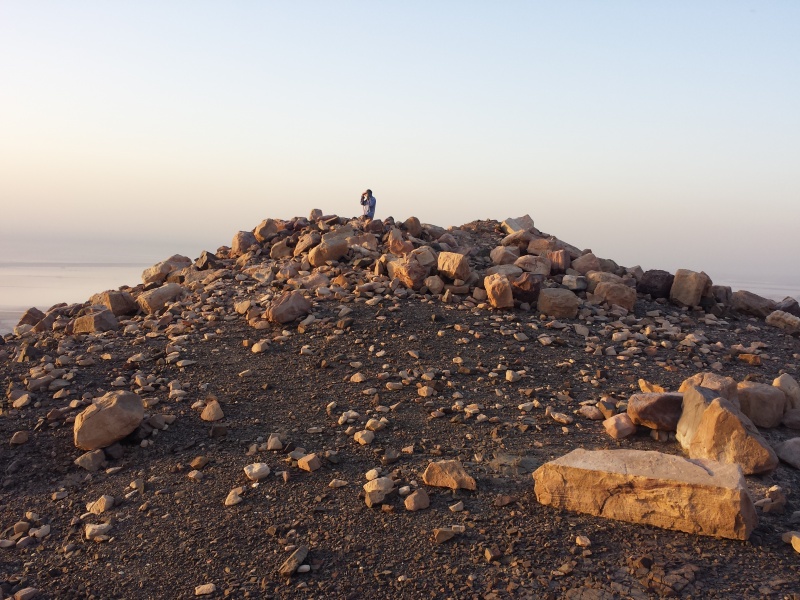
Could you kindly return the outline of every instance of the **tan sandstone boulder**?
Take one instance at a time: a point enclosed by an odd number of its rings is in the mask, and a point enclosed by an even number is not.
[[[539,312],[555,318],[574,318],[577,314],[580,303],[580,299],[572,291],[561,288],[545,288],[540,291],[537,304],[537,309]]]
[[[524,255],[512,263],[526,272],[539,275],[549,276],[551,272],[551,261],[547,258],[543,256],[528,255]]]
[[[465,471],[462,464],[457,460],[442,460],[444,461],[431,462],[426,469],[423,475],[423,482],[427,485],[438,487],[444,487],[452,489],[460,489],[475,490],[477,487],[475,480]]]
[[[775,310],[766,317],[766,323],[771,326],[781,329],[792,335],[800,334],[800,317],[791,314],[780,310]]]
[[[589,252],[571,261],[571,268],[583,275],[585,275],[591,271],[601,271],[601,266],[599,258],[591,252]]]
[[[167,303],[171,302],[176,299],[183,293],[184,289],[179,283],[168,283],[157,288],[143,293],[138,296],[137,301],[140,308],[146,313],[151,314],[163,309]]]
[[[746,540],[757,524],[757,516],[741,472],[737,466],[707,461],[691,461],[680,457],[650,451],[628,450],[609,450],[589,451],[577,449],[562,457],[547,463],[533,473],[537,500],[542,504],[617,520],[639,523],[701,535]]]
[[[140,424],[144,416],[144,406],[140,397],[132,392],[124,391],[115,391],[108,393],[96,400],[76,417],[74,425],[74,442],[76,447],[85,450],[94,450],[106,447],[124,438],[135,430]]]
[[[738,384],[737,390],[742,413],[748,416],[755,425],[766,428],[774,428],[780,424],[786,408],[786,396],[780,388],[771,385],[750,381],[745,381]]]
[[[311,310],[311,303],[300,291],[292,291],[283,294],[278,298],[270,303],[265,310],[265,317],[270,321],[281,324],[290,322],[301,316],[308,314]]]
[[[636,290],[622,283],[600,282],[596,287],[594,293],[598,299],[611,305],[617,305],[621,306],[630,312],[633,311],[637,297]]]
[[[700,273],[685,269],[680,269],[676,271],[670,292],[670,300],[679,305],[689,307],[698,306],[702,297],[710,289],[711,281],[709,277],[703,272]]]
[[[465,281],[470,277],[471,271],[467,257],[461,254],[450,252],[440,252],[438,256],[437,269],[440,274],[454,280],[459,279]]]
[[[514,304],[513,293],[511,285],[507,277],[499,274],[493,274],[484,278],[484,285],[490,304],[495,308],[501,309],[506,308],[513,308]]]
[[[700,387],[690,387],[684,392],[683,411],[677,426],[676,438],[690,457],[714,460],[728,464],[738,464],[745,474],[754,474],[772,471],[779,462],[775,453],[747,416],[713,390]]]
[[[790,410],[800,409],[800,385],[790,374],[782,374],[773,381],[773,385],[783,391],[785,395],[787,404],[787,411]]]
[[[232,241],[230,255],[233,257],[237,257],[247,253],[251,246],[258,245],[258,242],[255,235],[249,231],[239,231],[234,236]]]
[[[319,267],[325,265],[327,261],[336,261],[343,257],[349,251],[349,245],[345,236],[339,235],[329,237],[327,233],[322,239],[321,243],[313,248],[308,255],[309,263],[314,267]]]
[[[736,381],[730,377],[724,376],[710,372],[701,372],[684,380],[678,390],[681,394],[691,387],[704,387],[716,391],[719,395],[727,400],[736,407],[740,407],[738,396],[738,385]]]
[[[115,315],[110,310],[104,309],[76,318],[73,324],[72,332],[76,334],[81,333],[89,333],[111,331],[116,331],[119,327],[119,323]]]
[[[142,277],[143,284],[156,283],[160,283],[166,281],[167,277],[174,272],[179,271],[191,265],[192,261],[187,257],[176,254],[169,258],[150,267],[143,272]]]
[[[110,290],[93,295],[89,300],[92,305],[102,305],[108,308],[116,317],[132,314],[137,311],[137,304],[131,294],[125,291],[119,291]]]
[[[262,243],[268,240],[272,236],[278,233],[279,229],[278,224],[274,219],[264,219],[255,229],[253,233],[257,241]]]

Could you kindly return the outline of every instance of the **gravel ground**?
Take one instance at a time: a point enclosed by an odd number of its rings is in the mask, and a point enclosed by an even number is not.
[[[23,548],[0,549],[0,598],[31,586],[39,590],[37,598],[190,598],[202,584],[215,584],[210,598],[649,598],[673,595],[688,598],[800,598],[797,553],[780,538],[799,508],[799,472],[782,463],[772,474],[746,478],[754,499],[763,498],[769,486],[780,485],[789,497],[783,514],[759,514],[759,525],[747,542],[709,538],[555,510],[536,503],[531,471],[575,448],[598,449],[631,448],[681,454],[677,441],[654,441],[645,430],[620,442],[607,437],[601,423],[574,414],[581,405],[608,397],[623,403],[643,379],[675,391],[684,379],[713,365],[724,375],[770,383],[781,371],[797,376],[800,342],[754,319],[730,317],[716,322],[702,314],[639,298],[635,314],[621,320],[594,309],[596,318],[556,321],[525,311],[495,311],[418,296],[366,295],[316,302],[314,322],[298,327],[297,322],[258,331],[232,310],[235,302],[264,292],[257,284],[226,279],[214,284],[210,308],[207,297],[184,299],[186,310],[218,309],[218,321],[201,320],[170,332],[180,319],[146,330],[157,319],[138,317],[121,323],[131,331],[75,336],[40,334],[30,362],[15,362],[25,341],[9,335],[0,349],[3,388],[20,388],[42,355],[93,359],[85,366],[67,366],[74,374],[64,399],[40,391],[29,405],[15,410],[7,400],[0,415],[0,538],[12,539],[15,524],[50,525],[50,534]],[[72,423],[89,398],[117,388],[136,391],[148,402],[147,415],[173,415],[175,420],[165,431],[143,426],[107,453],[107,464],[93,473],[77,466]],[[590,342],[573,327],[582,324],[607,347],[612,332],[653,323],[652,310],[671,318],[681,334],[655,334],[653,342],[702,330],[709,353],[676,343],[628,358],[586,351]],[[431,507],[410,513],[396,491],[379,507],[367,507],[362,489],[368,471],[379,468],[401,486],[425,488]],[[431,461],[458,458],[477,482],[476,492],[423,486],[422,473]],[[282,577],[278,570],[295,548],[308,547],[307,572]],[[372,417],[387,421],[370,445],[359,445],[351,435]],[[287,454],[298,447],[321,458],[320,469],[306,473]],[[202,420],[199,413],[210,394],[218,399],[225,417],[214,424]],[[107,541],[88,541],[83,534],[85,523],[112,523]],[[247,481],[242,468],[257,461],[268,464],[272,474],[256,484]],[[105,495],[115,498],[114,507],[99,516],[87,512],[87,504]],[[737,345],[755,348],[763,363],[756,367],[737,359]],[[773,444],[795,435],[782,427],[761,432]],[[436,543],[434,529],[464,526],[451,540]],[[574,422],[566,426],[550,418],[547,408],[573,416]],[[264,449],[271,433],[281,434],[283,450]],[[207,458],[197,481],[188,476],[197,457]],[[224,506],[230,490],[241,486],[241,503]],[[28,442],[13,447],[8,442],[18,430],[29,434]],[[176,380],[185,394],[169,399],[168,384]],[[354,423],[338,423],[348,409],[358,413]],[[462,407],[475,403],[482,417],[468,416]],[[253,342],[270,339],[262,353],[251,352]],[[431,386],[436,395],[422,398],[420,385]],[[181,368],[170,354],[176,348],[186,365]],[[590,547],[576,546],[577,535],[589,538]],[[506,381],[507,370],[521,374],[519,381]],[[339,488],[328,487],[334,478],[348,483]],[[529,412],[517,408],[528,401],[536,404]],[[365,381],[350,381],[359,372]]]

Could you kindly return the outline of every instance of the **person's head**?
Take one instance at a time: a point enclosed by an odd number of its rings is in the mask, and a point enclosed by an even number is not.
[[[365,196],[370,197],[372,196],[372,191],[371,189],[367,189],[364,193]]]

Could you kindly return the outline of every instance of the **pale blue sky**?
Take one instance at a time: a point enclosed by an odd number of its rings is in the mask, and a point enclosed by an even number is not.
[[[155,261],[175,252],[191,255],[229,243],[234,231],[251,228],[267,216],[307,215],[311,207],[346,215],[359,214],[359,193],[370,186],[378,199],[378,216],[417,217],[443,226],[530,213],[540,228],[628,266],[705,269],[711,276],[798,280],[800,208],[800,2],[338,2],[70,1],[0,0],[0,250],[9,261],[51,256]]]

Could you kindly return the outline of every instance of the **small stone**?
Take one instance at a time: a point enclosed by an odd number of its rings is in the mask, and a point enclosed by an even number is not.
[[[102,449],[87,452],[75,459],[74,464],[90,472],[95,472],[100,469],[100,468],[105,461],[105,455]]]
[[[375,437],[375,434],[371,431],[367,430],[363,430],[355,433],[354,438],[359,444],[363,445],[367,445],[371,444]]]
[[[436,528],[433,533],[434,537],[434,541],[438,544],[443,543],[455,537],[456,533],[450,528]]]
[[[430,501],[425,489],[419,489],[407,496],[404,503],[407,510],[413,512],[425,509],[430,506]]]
[[[602,422],[607,433],[614,439],[622,439],[628,437],[636,432],[636,426],[631,420],[627,413],[620,413],[609,418]]]
[[[270,467],[264,463],[254,463],[244,467],[245,475],[252,481],[258,481],[269,476],[270,472]]]
[[[242,502],[242,499],[240,495],[241,492],[241,488],[235,488],[230,491],[225,500],[224,503],[225,506],[233,506]]]
[[[587,548],[591,546],[591,542],[589,538],[585,536],[579,535],[580,536],[576,536],[575,541],[576,546],[583,547]]]
[[[295,573],[300,566],[305,560],[308,554],[308,547],[300,545],[282,565],[279,570],[280,577],[289,577]]]
[[[9,443],[13,446],[22,445],[29,441],[29,435],[27,431],[16,431],[12,436]]]
[[[107,534],[110,530],[112,526],[109,522],[104,524],[87,524],[85,527],[85,537],[87,540],[98,541],[103,541],[107,539]]]
[[[195,593],[194,591],[195,596],[201,596],[210,595],[216,592],[216,584],[211,583],[200,585],[195,587]]]
[[[448,507],[451,512],[460,512],[464,510],[464,505],[463,501],[460,501]]]
[[[298,460],[298,467],[303,470],[310,472],[316,471],[322,466],[320,460],[316,454],[310,454],[304,456]]]
[[[96,501],[88,503],[86,507],[88,512],[99,515],[111,509],[115,503],[114,497],[109,495],[103,495]]]
[[[210,399],[207,403],[201,414],[201,419],[208,422],[212,422],[220,420],[224,417],[224,413],[217,399]]]

